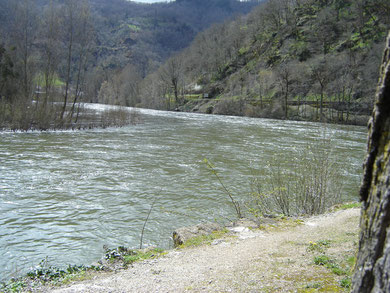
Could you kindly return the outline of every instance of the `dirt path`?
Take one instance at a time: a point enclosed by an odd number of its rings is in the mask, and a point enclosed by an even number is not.
[[[53,290],[52,292],[182,292],[312,292],[318,289],[329,292],[336,292],[342,290],[338,285],[341,278],[323,266],[314,265],[313,259],[320,251],[309,251],[310,242],[320,243],[325,240],[330,245],[323,249],[325,254],[342,262],[346,255],[352,255],[356,249],[359,213],[359,209],[350,209],[307,219],[303,224],[292,227],[290,222],[279,228],[254,231],[245,230],[233,237],[229,237],[215,241],[212,245],[206,245],[199,247],[174,250],[161,258],[134,264],[131,268],[117,273],[105,274],[99,274],[90,280]]]

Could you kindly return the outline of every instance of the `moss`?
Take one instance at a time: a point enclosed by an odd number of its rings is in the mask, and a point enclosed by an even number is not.
[[[315,269],[310,271],[305,272],[301,272],[284,279],[294,282],[295,291],[304,293],[309,292],[343,292],[344,290],[339,284],[338,280],[336,276],[330,273],[321,271]]]

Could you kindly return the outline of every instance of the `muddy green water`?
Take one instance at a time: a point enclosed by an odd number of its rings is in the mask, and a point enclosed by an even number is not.
[[[258,172],[265,174],[267,162],[274,157],[284,161],[309,145],[314,145],[323,134],[323,125],[315,123],[285,121],[140,110],[143,123],[118,129],[114,128],[77,131],[14,133],[8,132],[0,133],[0,276],[3,280],[31,269],[47,256],[50,265],[88,264],[100,258],[103,253],[103,245],[138,247],[143,222],[153,201],[158,197],[146,229],[144,239],[145,244],[169,247],[171,234],[175,228],[209,220],[223,221],[234,218],[234,212],[215,178],[207,170],[202,159],[207,158],[216,165],[225,183],[234,190],[239,198],[244,199],[249,190],[249,177]],[[355,200],[362,171],[362,164],[365,151],[366,131],[365,127],[327,125],[326,130],[327,136],[331,138],[335,156],[341,164],[344,184],[343,195]]]

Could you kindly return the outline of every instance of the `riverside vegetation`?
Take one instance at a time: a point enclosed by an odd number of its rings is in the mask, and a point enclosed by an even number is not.
[[[80,269],[79,273],[74,273],[67,276],[42,282],[43,278],[13,280],[2,289],[7,292],[15,292],[32,290],[46,292],[56,290],[57,285],[66,290],[72,290],[72,283],[76,282],[74,289],[89,292],[91,287],[106,290],[145,291],[157,286],[165,288],[169,291],[173,287],[171,282],[174,278],[176,289],[195,291],[199,286],[210,291],[219,291],[223,288],[254,290],[277,292],[284,290],[288,292],[314,292],[318,291],[335,292],[349,292],[350,282],[357,242],[358,224],[359,213],[357,209],[348,210],[338,207],[338,212],[298,221],[292,221],[285,218],[275,219],[273,224],[260,226],[260,230],[254,229],[251,233],[262,235],[266,233],[266,237],[260,237],[239,241],[238,236],[225,231],[216,232],[211,235],[189,240],[186,244],[177,250],[166,253],[157,250],[135,255],[132,251],[122,247],[112,250],[108,250],[104,260],[115,270],[116,274],[103,274],[90,270]],[[186,286],[180,273],[181,268],[193,272]],[[209,271],[213,266],[213,283],[204,279],[202,267]],[[250,260],[252,264],[243,271],[241,267],[238,274],[234,265],[242,262],[245,257],[245,263]],[[230,264],[229,271],[233,275],[227,274],[217,255],[221,252],[224,261]],[[138,265],[132,261],[166,256],[161,259],[150,260]],[[119,273],[125,266],[119,265],[119,261],[123,264],[132,262],[132,267]],[[200,278],[199,283],[189,282],[192,277]],[[194,261],[207,262],[207,265],[194,265]],[[237,249],[238,259],[231,255],[233,249]],[[257,253],[260,246],[264,254]],[[214,262],[210,263],[211,252]],[[180,275],[180,281],[175,278]],[[217,269],[222,265],[222,270]],[[215,239],[219,239],[215,244]]]
[[[264,276],[258,263],[256,263],[256,267],[262,275],[261,281],[258,285],[265,285],[267,290],[274,293],[288,285],[288,289],[300,292],[328,291],[337,292],[348,292],[350,283],[356,248],[358,214],[357,210],[344,210],[351,208],[350,204],[335,207],[336,212],[316,218],[310,218],[298,221],[285,218],[274,219],[273,224],[262,225],[257,229],[253,229],[253,233],[266,233],[267,237],[259,237],[264,242],[268,238],[273,241],[277,239],[282,240],[279,246],[273,248],[269,257],[272,261],[271,275]],[[115,249],[107,249],[102,265],[86,267],[82,266],[70,266],[66,269],[60,269],[49,266],[44,262],[24,278],[14,279],[2,286],[3,292],[39,291],[46,292],[54,289],[58,286],[67,286],[81,282],[87,283],[109,276],[108,272],[113,271],[126,270],[123,272],[132,274],[132,278],[136,278],[135,274],[139,268],[135,262],[149,259],[148,263],[158,263],[158,260],[149,261],[162,256],[170,258],[169,253],[158,249],[136,251],[122,247]],[[226,229],[211,234],[190,239],[176,250],[176,254],[181,252],[191,254],[210,249],[224,250],[213,241],[219,238],[218,243],[237,243],[237,236]],[[310,225],[301,225],[306,222],[327,222],[338,219],[342,214],[344,219],[337,228],[347,225],[340,231],[335,231],[334,227],[326,227],[322,224],[316,228],[321,233],[302,234]],[[160,265],[151,269],[147,266],[154,277],[163,278]],[[299,257],[293,255],[289,257],[287,262],[281,261],[289,250],[294,251],[300,249]],[[281,273],[285,270],[289,271],[297,269],[298,266],[302,271],[300,275]],[[248,283],[236,275],[235,282],[247,283],[251,286],[256,285],[254,281]],[[278,238],[288,232],[287,242]],[[266,266],[270,265],[269,261],[265,260],[261,263]],[[353,220],[350,216],[344,217],[353,211]],[[126,271],[130,264],[135,266]],[[188,287],[187,290],[195,289],[197,287]],[[247,271],[248,276],[253,271]],[[233,247],[229,247],[230,254]],[[359,206],[353,203],[354,208]],[[268,245],[262,248],[269,249]],[[224,277],[217,274],[216,277]],[[200,250],[196,249],[200,245]],[[145,268],[145,264],[140,266]],[[282,286],[279,282],[284,282]],[[212,287],[208,288],[212,291]]]
[[[156,248],[151,249],[137,250],[129,249],[123,246],[113,249],[105,247],[105,255],[99,262],[93,265],[70,265],[66,268],[60,268],[50,265],[47,259],[41,261],[41,263],[33,270],[27,273],[25,277],[13,278],[7,282],[0,283],[0,289],[4,292],[11,292],[38,291],[44,286],[59,286],[73,282],[85,280],[89,278],[96,272],[106,272],[128,268],[128,266],[135,262],[151,259],[164,255],[164,250]]]
[[[343,201],[341,190],[342,184],[341,179],[340,169],[332,154],[332,142],[324,133],[322,138],[313,146],[308,145],[295,157],[283,161],[274,159],[267,163],[267,174],[253,175],[250,183],[251,191],[244,204],[247,211],[256,218],[275,215],[291,216],[314,215],[323,213],[332,206],[339,204]],[[217,179],[221,186],[224,193],[228,196],[238,218],[242,218],[243,214],[241,210],[240,202],[235,199],[236,197],[223,181],[216,168],[209,160],[204,159],[204,162],[211,173]],[[287,164],[289,168],[284,168]]]
[[[324,1],[314,0],[293,1],[277,0],[269,0],[259,5],[247,15],[239,17],[233,21],[217,25],[197,35],[190,47],[172,57],[156,72],[146,77],[145,82],[149,87],[141,87],[142,97],[141,104],[145,106],[186,111],[245,116],[334,122],[341,123],[366,124],[372,108],[376,82],[386,34],[390,27],[390,7],[388,1],[382,0],[369,1],[333,0]]]
[[[246,13],[259,2],[253,0],[242,2],[231,0],[196,1],[180,0],[170,3],[149,5],[123,0],[73,0],[61,1],[55,0],[27,1],[0,0],[0,129],[6,128],[26,130],[33,129],[51,129],[81,127],[87,122],[81,122],[79,102],[97,102],[128,106],[135,106],[139,101],[139,83],[145,75],[155,70],[171,53],[182,49],[190,43],[196,33],[207,27],[214,21],[221,21],[236,13]]]
[[[314,150],[308,147],[302,153],[294,162],[286,162],[286,164],[295,164],[291,172],[287,174],[283,171],[282,166],[275,164],[275,168],[266,176],[262,176],[263,180],[260,185],[260,177],[255,177],[251,183],[252,191],[245,202],[236,201],[237,196],[226,186],[216,167],[208,160],[204,161],[209,171],[217,178],[234,209],[236,218],[241,218],[245,215],[254,219],[260,223],[259,228],[268,231],[278,231],[294,227],[303,223],[301,216],[315,215],[326,212],[332,207],[337,210],[356,207],[357,203],[350,203],[342,204],[340,195],[337,168],[331,156],[331,140],[325,137],[318,142],[319,146]],[[96,272],[126,269],[131,263],[164,255],[164,251],[159,249],[141,249],[137,250],[120,247],[113,249],[105,248],[105,255],[103,261],[90,266],[69,266],[65,268],[58,268],[49,265],[47,260],[42,262],[39,266],[24,277],[12,279],[7,283],[2,284],[4,292],[18,292],[30,288],[52,285],[56,286],[79,280],[87,279]],[[313,264],[324,266],[337,276],[342,276],[341,287],[349,288],[351,272],[349,266],[353,255],[348,256],[349,261],[345,261],[338,256],[337,260],[326,252],[333,242],[325,240],[324,241],[309,243],[307,250],[313,254]],[[179,248],[192,247],[211,243],[215,240],[229,235],[227,228],[210,234],[193,238],[184,243]],[[150,208],[144,223],[141,238],[140,248],[142,248],[143,232],[153,208],[154,202]],[[264,217],[273,217],[273,224],[262,224]],[[310,288],[316,288],[320,284],[315,282],[306,285]],[[241,206],[246,208],[241,211]]]
[[[355,124],[365,125],[372,108],[377,75],[386,34],[390,27],[390,9],[388,1],[316,0],[220,1],[177,0],[172,3],[148,5],[119,0],[114,3],[105,0],[33,1],[16,2],[8,0],[1,0],[0,78],[0,127],[47,129],[49,125],[72,125],[77,119],[79,101],[161,109],[221,114]],[[243,13],[232,20],[225,20],[237,13]],[[61,106],[53,108],[52,102],[60,102]]]

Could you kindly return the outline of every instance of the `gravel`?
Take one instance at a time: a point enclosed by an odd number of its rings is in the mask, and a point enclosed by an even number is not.
[[[262,230],[253,230],[245,228],[235,228],[234,234],[215,241],[210,245],[203,245],[199,247],[173,250],[161,258],[137,263],[125,270],[114,273],[103,273],[97,274],[89,280],[54,289],[47,289],[46,292],[64,293],[79,292],[212,292],[294,292],[299,289],[306,288],[311,284],[324,282],[331,283],[337,282],[339,277],[331,275],[327,269],[313,264],[313,256],[307,249],[310,241],[314,242],[326,239],[331,241],[331,254],[341,256],[356,250],[359,218],[360,209],[350,209],[305,219],[302,224],[288,225]]]

